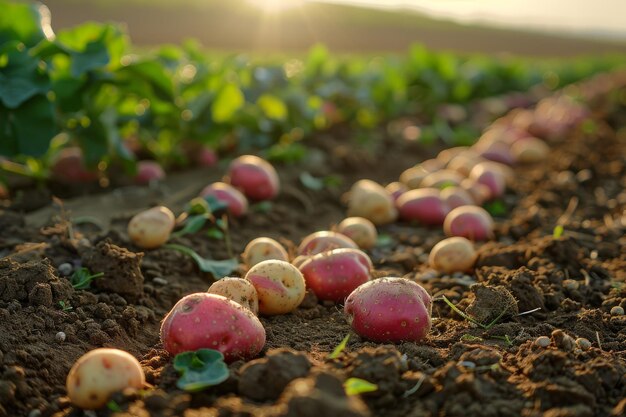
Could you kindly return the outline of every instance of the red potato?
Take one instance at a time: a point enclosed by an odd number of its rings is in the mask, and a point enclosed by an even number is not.
[[[409,188],[404,184],[400,182],[393,182],[384,187],[391,196],[393,200],[393,201],[397,201],[398,197],[405,192],[409,190]]]
[[[348,194],[348,216],[353,217],[364,217],[371,221],[376,225],[388,224],[396,220],[398,214],[391,196],[384,187],[371,180],[360,180],[354,184]]]
[[[396,201],[401,219],[410,221],[414,220],[426,225],[441,225],[449,211],[449,209],[440,197],[440,190],[433,188],[423,188],[406,192]]]
[[[242,258],[246,266],[249,268],[263,261],[272,259],[285,261],[289,261],[289,255],[283,246],[275,240],[267,237],[262,237],[251,240],[247,245],[242,255]]]
[[[489,160],[509,165],[513,164],[514,160],[510,150],[510,144],[504,142],[498,138],[489,138],[491,139],[477,142],[472,148],[482,157]]]
[[[244,155],[233,160],[230,164],[225,182],[229,183],[234,187],[241,189],[244,195],[252,200],[259,201],[272,199],[278,195],[280,186],[278,174],[272,165],[266,161],[254,155]]]
[[[311,257],[299,267],[304,276],[307,286],[319,299],[337,302],[342,302],[356,287],[370,280],[370,272],[373,267],[371,260],[365,253],[357,249],[350,249],[342,248],[320,253]]]
[[[474,166],[474,167],[470,173],[469,178],[474,180],[479,183],[488,186],[490,193],[490,200],[499,197],[504,194],[506,187],[506,179],[503,170],[498,166],[491,162],[483,162]]]
[[[353,330],[362,337],[377,342],[400,342],[405,341],[418,342],[424,339],[430,330],[431,326],[432,299],[425,289],[415,282],[402,278],[385,277],[370,281],[360,286],[351,293],[346,300],[344,311]]]
[[[436,244],[432,249],[429,255],[429,263],[432,268],[436,270],[448,273],[459,272],[465,272],[472,269],[477,257],[477,253],[471,241],[463,237],[451,237],[443,240]]]
[[[431,173],[424,177],[421,183],[421,188],[439,188],[443,186],[450,185],[458,185],[465,177],[455,171],[446,169],[443,169],[436,172]]]
[[[216,182],[207,186],[200,192],[200,196],[204,198],[210,196],[212,196],[218,200],[223,202],[227,205],[227,209],[230,214],[235,217],[240,217],[248,213],[248,201],[242,193],[231,185],[221,182]]]
[[[446,217],[443,225],[444,231],[447,236],[461,236],[476,241],[489,239],[493,237],[494,222],[491,216],[486,210],[481,207],[475,206],[461,206],[451,211]]]
[[[353,240],[361,249],[369,249],[375,246],[378,236],[378,235],[375,225],[370,221],[361,217],[348,217],[339,223],[337,227],[337,231]]]
[[[330,231],[319,231],[309,235],[304,238],[298,248],[298,254],[311,256],[328,250],[339,248],[352,248],[357,249],[358,247],[357,243],[344,234]]]
[[[545,142],[540,139],[534,138],[527,138],[513,144],[511,151],[516,162],[521,163],[533,163],[542,161],[548,158],[550,150],[549,146]]]
[[[467,178],[461,182],[460,187],[468,193],[470,194],[474,201],[472,204],[481,205],[490,199],[491,195],[491,191],[489,187],[483,184],[479,183],[473,179]]]
[[[218,157],[215,151],[208,147],[203,146],[194,157],[195,162],[199,166],[206,167],[210,167],[215,166],[218,162]]]
[[[149,160],[137,162],[137,173],[134,179],[135,183],[143,185],[148,184],[153,181],[158,181],[164,179],[166,175],[166,173],[158,162]]]
[[[208,288],[207,292],[213,294],[221,295],[237,303],[250,310],[256,315],[258,314],[258,295],[253,285],[246,279],[234,277],[225,277],[215,282]]]
[[[299,269],[285,261],[275,260],[267,260],[253,266],[245,275],[245,279],[249,280],[254,286],[257,291],[259,299],[259,313],[267,315],[286,314],[296,309],[302,301],[305,295],[306,287],[304,278]]]
[[[127,352],[118,349],[106,348],[99,348],[88,352],[79,358],[69,371],[66,382],[67,394],[72,404],[83,409],[97,409],[103,407],[114,393],[129,388],[142,389],[145,383],[144,373],[137,359]]]
[[[476,204],[474,199],[471,194],[464,189],[460,186],[455,186],[451,187],[448,187],[440,191],[440,197],[444,204],[450,210],[460,206],[467,205],[472,205]]]
[[[146,249],[153,249],[161,246],[167,242],[175,225],[175,217],[171,210],[163,206],[159,206],[144,211],[137,214],[130,220],[127,230],[130,240],[137,246]]]
[[[89,170],[86,166],[82,150],[77,147],[69,147],[62,150],[57,154],[53,158],[51,166],[51,174],[54,179],[63,183],[70,184],[81,184],[94,182],[98,180],[98,173],[94,171]]]
[[[239,304],[220,295],[205,293],[195,293],[186,296],[179,300],[169,313],[165,317],[161,325],[161,340],[165,349],[172,355],[188,351],[193,351],[203,348],[218,350],[224,355],[225,361],[229,363],[238,360],[248,360],[253,358],[263,349],[266,339],[265,329],[253,312]]]

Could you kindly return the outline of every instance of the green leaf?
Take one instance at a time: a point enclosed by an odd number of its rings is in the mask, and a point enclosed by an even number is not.
[[[225,363],[223,354],[216,350],[203,348],[193,352],[186,352],[178,354],[174,359],[173,366],[178,371],[181,376],[177,382],[177,387],[188,392],[197,392],[209,387],[219,384],[228,379],[229,375],[229,370]]]
[[[219,199],[213,195],[209,195],[205,197],[204,198],[208,205],[211,212],[218,212],[222,210],[226,210],[228,208],[228,204],[224,201]]]
[[[213,120],[217,123],[224,123],[232,121],[237,111],[241,109],[245,103],[245,99],[243,93],[238,86],[233,83],[229,83],[222,87],[213,103],[211,111]]]
[[[14,40],[18,40],[28,46],[32,46],[45,39],[54,35],[50,26],[50,14],[47,7],[37,3],[29,4],[0,1],[0,44]]]
[[[378,386],[365,380],[358,378],[348,378],[344,383],[344,388],[347,395],[357,395],[362,393],[373,392],[378,390]]]
[[[189,256],[196,262],[200,270],[204,272],[211,273],[216,280],[222,278],[233,272],[238,266],[238,262],[236,258],[221,260],[214,260],[202,258],[201,256],[191,249],[185,246],[177,244],[167,244],[163,247],[180,252]]]
[[[208,219],[205,213],[198,215],[193,215],[188,217],[185,222],[184,227],[180,230],[176,232],[172,233],[172,236],[178,237],[186,235],[195,233],[202,229],[202,228],[206,223]]]
[[[104,276],[103,272],[92,274],[91,273],[88,268],[83,267],[76,270],[69,278],[71,284],[74,289],[85,289],[89,288],[91,283],[94,279],[99,278]]]
[[[261,110],[267,118],[280,121],[285,120],[288,114],[288,110],[284,102],[275,96],[268,94],[262,94],[258,99],[256,103]]]
[[[48,150],[51,141],[57,132],[54,116],[54,110],[52,104],[41,94],[23,103],[18,109],[12,110],[6,109],[0,106],[0,139],[0,154],[9,156],[20,154],[32,156],[41,156]]]
[[[506,206],[502,200],[494,200],[489,202],[485,203],[483,207],[493,216],[501,216],[506,214],[507,212]]]
[[[39,59],[30,55],[29,50],[24,47],[21,43],[12,42],[3,46],[1,54],[6,57],[6,65],[0,68],[0,103],[11,109],[15,109],[28,100],[38,94],[46,94],[50,89],[50,83],[47,75],[42,73],[39,67],[40,63]]]
[[[562,235],[564,231],[564,227],[561,225],[556,225],[553,231],[553,239],[559,239]]]
[[[72,51],[70,54],[72,58],[71,65],[71,73],[74,77],[78,77],[92,70],[104,67],[109,63],[110,58],[104,39],[98,39],[98,40],[88,43],[84,51],[80,52],[76,52]]]
[[[328,356],[328,359],[336,359],[343,351],[347,345],[347,341],[348,342],[350,338],[350,334],[348,333],[343,339],[334,349]]]
[[[325,183],[323,179],[318,178],[314,177],[308,172],[303,172],[299,177],[300,182],[307,188],[311,190],[317,191],[321,190],[325,188]]]

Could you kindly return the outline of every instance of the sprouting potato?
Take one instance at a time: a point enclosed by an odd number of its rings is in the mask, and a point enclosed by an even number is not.
[[[102,407],[106,404],[113,393],[129,388],[141,389],[145,383],[144,373],[137,359],[127,352],[118,349],[106,348],[100,348],[88,352],[78,359],[71,369],[67,377],[66,385],[68,396],[75,406],[85,409],[96,409]]]
[[[243,260],[246,266],[249,268],[265,260],[273,259],[285,261],[289,261],[289,255],[283,246],[275,240],[267,237],[260,237],[254,239],[247,244],[242,255]]]
[[[163,206],[159,206],[144,211],[137,214],[131,219],[128,225],[128,234],[133,243],[139,247],[146,249],[153,249],[162,246],[168,240],[175,225],[175,217],[171,210]]]

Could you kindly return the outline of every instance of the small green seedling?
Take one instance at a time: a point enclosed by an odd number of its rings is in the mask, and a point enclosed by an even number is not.
[[[356,395],[369,392],[373,392],[378,390],[378,386],[365,380],[358,378],[348,378],[344,383],[344,389],[347,395]]]
[[[461,341],[470,342],[470,343],[475,342],[483,342],[483,338],[475,336],[468,334],[464,334],[460,339]]]
[[[262,201],[254,204],[250,207],[253,212],[264,213],[269,213],[272,209],[273,205],[271,201]]]
[[[209,214],[196,214],[188,217],[185,221],[183,228],[171,234],[174,237],[180,237],[188,234],[192,234],[197,232],[201,230],[202,228],[210,218],[212,216]]]
[[[223,260],[219,260],[205,259],[193,250],[185,246],[177,244],[166,244],[163,248],[171,249],[189,256],[195,261],[201,271],[212,274],[215,279],[219,279],[228,275],[238,267],[238,262],[236,258],[234,258]]]
[[[196,351],[186,352],[181,353],[176,356],[173,363],[174,368],[179,372],[180,377],[177,383],[177,387],[188,392],[197,392],[209,387],[223,383],[229,376],[229,371],[224,359],[223,354],[216,350],[203,348]]]
[[[563,235],[564,229],[562,225],[556,225],[553,231],[553,238],[554,240],[558,239]]]
[[[114,400],[110,400],[106,405],[106,406],[110,411],[115,412],[121,412],[122,410],[119,404]]]
[[[486,203],[483,205],[484,209],[488,211],[491,215],[496,217],[505,215],[507,213],[507,209],[506,206],[502,200],[495,200]]]
[[[103,272],[92,274],[87,268],[83,267],[76,270],[69,278],[73,288],[78,290],[82,289],[86,289],[90,287],[91,282],[95,279],[104,276]]]
[[[343,339],[334,349],[328,356],[328,359],[336,359],[343,351],[347,345],[347,341],[348,342],[350,338],[350,334],[348,333]]]
[[[73,308],[69,303],[69,302],[62,301],[58,301],[60,302],[58,303],[62,310],[63,311],[67,312],[72,310]]]
[[[505,336],[490,336],[491,339],[496,339],[504,341],[507,346],[509,347],[513,346],[513,343],[511,339],[508,335],[503,335]]]

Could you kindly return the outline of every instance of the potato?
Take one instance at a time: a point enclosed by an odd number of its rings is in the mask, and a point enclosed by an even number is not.
[[[404,184],[408,189],[416,189],[420,187],[422,181],[430,172],[419,166],[416,166],[409,168],[402,172],[399,178],[400,183]]]
[[[273,259],[285,261],[289,261],[289,255],[283,246],[275,240],[267,237],[260,237],[254,239],[247,244],[242,255],[242,258],[246,266],[249,268],[265,260]]]
[[[472,243],[467,239],[463,237],[451,237],[443,240],[436,244],[432,249],[429,255],[429,263],[432,268],[436,270],[448,273],[457,272],[464,272],[469,271],[473,267],[477,257],[477,253]]]
[[[263,349],[266,339],[265,329],[252,311],[233,301],[220,295],[205,293],[190,294],[179,300],[169,313],[165,317],[161,325],[161,339],[164,348],[172,355],[188,351],[193,351],[203,348],[218,350],[224,355],[224,360],[229,363],[239,360],[248,360],[253,358]]]
[[[460,206],[467,205],[475,205],[476,203],[474,199],[471,194],[459,186],[455,186],[451,187],[444,188],[440,193],[440,197],[443,202],[450,210]]]
[[[82,151],[79,147],[69,147],[63,149],[52,158],[51,167],[51,177],[62,183],[69,184],[81,184],[94,182],[98,180],[98,173],[87,168]]]
[[[307,236],[303,239],[298,248],[298,255],[314,255],[329,250],[339,248],[358,248],[358,245],[351,239],[347,236],[333,231],[318,231]]]
[[[450,161],[459,155],[467,153],[470,148],[466,146],[457,146],[459,147],[454,147],[442,150],[438,154],[436,159],[442,164],[441,169],[449,165]]]
[[[479,183],[475,179],[466,178],[461,182],[460,187],[470,195],[476,205],[481,205],[490,199],[491,195],[491,191],[489,187],[483,184]]]
[[[464,176],[455,171],[446,169],[443,169],[436,172],[431,173],[424,177],[421,183],[421,188],[439,188],[443,186],[450,185],[458,185],[464,178]]]
[[[137,246],[146,249],[153,249],[161,246],[167,242],[175,225],[175,217],[171,210],[163,206],[159,206],[144,211],[137,214],[130,220],[127,231],[132,242]]]
[[[200,197],[204,198],[211,196],[227,205],[227,211],[234,217],[240,217],[248,213],[248,201],[244,195],[240,191],[229,184],[221,182],[215,182],[205,187],[200,193]]]
[[[440,191],[435,188],[420,188],[422,189],[411,190],[405,193],[398,199],[396,203],[398,207],[400,218],[404,220],[413,221],[417,221],[425,225],[442,225],[449,210],[440,197]]]
[[[393,182],[389,184],[388,184],[385,188],[390,195],[391,195],[393,200],[396,201],[400,195],[409,190],[409,188],[404,184],[400,182]]]
[[[336,302],[342,302],[356,288],[370,279],[370,271],[373,267],[371,260],[365,253],[357,249],[340,248],[324,252],[311,257],[299,267],[303,274],[308,288],[316,295],[318,299]]]
[[[88,352],[78,359],[71,368],[67,377],[66,386],[68,396],[72,404],[83,409],[95,409],[104,407],[113,393],[129,388],[141,389],[145,383],[144,373],[137,359],[127,352],[118,349],[108,348],[99,348]]]
[[[256,316],[258,313],[258,295],[253,285],[247,280],[243,278],[231,277],[225,277],[213,283],[207,290],[208,293],[220,295],[225,297],[240,304],[244,307],[250,309]]]
[[[369,249],[375,246],[378,235],[375,225],[370,221],[361,217],[348,217],[339,223],[337,227],[337,231],[353,240],[361,249]]]
[[[280,187],[278,174],[272,165],[266,161],[254,155],[243,155],[233,160],[229,166],[225,182],[229,183],[234,187],[241,189],[244,195],[252,200],[259,201],[272,199],[278,195]]]
[[[360,180],[355,183],[349,192],[348,207],[348,216],[353,217],[363,217],[371,221],[376,225],[380,225],[390,223],[396,220],[398,215],[392,196],[382,186],[371,180]]]
[[[245,276],[254,286],[257,291],[259,299],[259,313],[268,315],[286,314],[296,309],[302,301],[305,295],[306,287],[304,278],[301,272],[294,266],[285,261],[275,260],[267,260],[257,264],[250,269]]]
[[[447,169],[458,172],[461,175],[467,177],[471,171],[474,166],[479,163],[487,161],[487,159],[481,157],[473,151],[468,151],[455,157],[447,164]]]
[[[486,240],[493,237],[494,222],[491,216],[486,210],[481,207],[475,206],[462,206],[454,209],[446,216],[443,227],[447,236],[458,236],[465,237],[472,240]]]
[[[483,162],[474,166],[474,167],[470,173],[469,178],[474,180],[479,183],[487,186],[490,191],[490,199],[494,199],[503,195],[506,188],[506,181],[504,173],[500,167],[491,162]]]
[[[137,173],[134,179],[135,183],[143,185],[148,184],[153,181],[158,181],[164,179],[166,176],[166,174],[162,167],[157,161],[146,160],[137,162]]]
[[[370,281],[358,287],[348,296],[344,307],[344,311],[353,330],[362,337],[377,342],[400,342],[405,341],[418,342],[424,339],[430,330],[431,324],[432,299],[425,289],[415,282],[402,278],[385,277]]]
[[[542,161],[548,158],[550,150],[549,146],[545,142],[540,139],[534,138],[525,138],[527,139],[520,140],[513,144],[511,151],[516,162],[521,163],[533,163]]]

